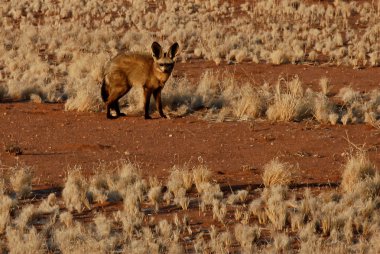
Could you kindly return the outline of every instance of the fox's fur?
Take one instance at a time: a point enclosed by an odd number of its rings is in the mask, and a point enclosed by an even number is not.
[[[151,47],[152,49],[152,55],[133,53],[122,53],[113,58],[105,69],[105,75],[102,82],[101,93],[102,98],[106,105],[107,109],[107,118],[114,118],[125,115],[120,112],[118,100],[127,93],[134,86],[141,86],[144,90],[144,101],[145,119],[150,119],[149,110],[150,98],[153,93],[160,116],[166,118],[165,114],[163,113],[161,99],[161,92],[174,67],[175,62],[174,59],[179,49],[178,43],[174,43],[167,52],[163,52],[162,48],[157,42],[153,42]],[[117,115],[116,117],[111,115],[111,109],[115,110]]]

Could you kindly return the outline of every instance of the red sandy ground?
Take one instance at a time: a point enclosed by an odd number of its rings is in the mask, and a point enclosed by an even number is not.
[[[351,142],[368,150],[372,161],[380,168],[380,130],[365,124],[342,126],[321,125],[311,120],[298,123],[271,123],[265,120],[258,120],[251,122],[227,122],[219,123],[200,120],[195,116],[188,116],[183,118],[161,119],[154,113],[155,119],[148,121],[140,117],[126,117],[115,120],[107,120],[104,113],[66,112],[63,104],[37,104],[29,102],[0,103],[0,160],[6,173],[10,174],[9,168],[17,163],[32,166],[35,177],[33,181],[35,187],[63,185],[66,171],[76,165],[81,166],[86,174],[92,174],[94,169],[101,163],[106,163],[111,170],[120,159],[138,163],[144,176],[156,176],[164,182],[173,165],[182,165],[186,163],[190,165],[205,164],[214,172],[214,178],[223,186],[246,186],[252,184],[260,184],[263,165],[278,156],[281,161],[289,162],[297,166],[294,170],[297,184],[310,183],[336,183],[340,181],[342,167],[352,147]],[[341,87],[351,85],[355,90],[368,91],[380,86],[380,69],[374,68],[359,70],[343,67],[321,67],[298,65],[286,65],[276,66],[244,63],[236,65],[226,65],[216,66],[213,62],[196,62],[176,65],[175,76],[185,75],[195,81],[206,68],[233,73],[238,79],[247,80],[254,84],[261,85],[265,80],[272,84],[280,74],[286,76],[298,75],[306,86],[318,90],[318,81],[323,76],[328,77],[334,85],[333,92],[337,92]],[[10,145],[17,145],[23,150],[22,155],[15,156],[6,152],[4,148]]]

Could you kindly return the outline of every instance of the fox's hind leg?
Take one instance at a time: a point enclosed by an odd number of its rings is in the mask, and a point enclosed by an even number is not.
[[[120,116],[125,116],[125,114],[120,112],[120,110],[118,100],[128,92],[131,88],[124,73],[119,71],[118,71],[113,72],[108,74],[109,89],[109,93],[108,98],[106,103],[107,107],[107,118],[112,119],[116,118]],[[112,116],[110,111],[113,109],[116,111],[116,117]]]
[[[121,112],[120,109],[118,101],[115,101],[113,104],[113,109],[116,111],[117,117],[126,116],[126,114]]]

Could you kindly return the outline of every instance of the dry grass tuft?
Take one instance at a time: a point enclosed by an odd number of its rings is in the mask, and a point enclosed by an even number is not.
[[[330,94],[332,86],[331,85],[330,80],[326,77],[322,77],[319,81],[319,86],[320,84],[321,90],[323,95],[328,96]]]
[[[268,119],[272,121],[299,121],[309,116],[312,112],[312,105],[310,104],[310,100],[304,92],[302,87],[302,83],[297,76],[289,81],[282,79],[279,80],[276,86],[273,98],[266,112]]]
[[[109,238],[111,232],[111,228],[112,224],[103,214],[99,214],[95,216],[94,221],[96,228],[97,233],[100,238]]]
[[[38,212],[41,213],[54,213],[52,212],[58,213],[59,211],[59,206],[57,203],[57,198],[55,194],[53,193],[51,193],[47,198],[42,201],[37,209]]]
[[[27,231],[23,231],[16,228],[7,228],[6,235],[8,245],[9,253],[35,253],[37,254],[42,253],[46,253],[44,245],[44,236],[40,235],[37,231],[35,227],[33,227]]]
[[[2,234],[4,233],[7,226],[10,223],[11,219],[11,215],[10,215],[12,207],[14,207],[14,206],[16,202],[6,195],[0,194],[0,234]]]
[[[193,183],[193,180],[191,172],[186,168],[181,168],[174,166],[172,170],[168,179],[167,186],[169,191],[173,193],[175,197],[180,196],[184,196],[182,195],[191,188]]]
[[[270,187],[278,185],[283,185],[285,186],[291,183],[292,179],[291,169],[289,165],[285,163],[280,162],[278,158],[277,158],[275,159],[274,159],[264,166],[264,172],[262,177],[265,187]]]
[[[351,155],[344,168],[342,176],[342,181],[341,185],[343,190],[346,192],[353,192],[357,190],[357,184],[361,182],[366,180],[367,178],[371,178],[375,175],[376,169],[373,163],[371,163],[366,152],[360,151],[355,154]]]
[[[32,176],[31,169],[27,167],[17,166],[16,167],[11,169],[15,173],[11,176],[10,181],[12,188],[19,198],[27,197],[30,193],[32,189]]]
[[[198,192],[199,193],[201,193],[201,185],[204,183],[210,182],[209,181],[211,177],[211,172],[207,167],[203,165],[199,165],[192,170],[193,174],[193,179]]]
[[[155,209],[156,213],[159,209],[159,202],[161,201],[162,197],[162,186],[157,186],[150,188],[150,189],[148,193],[148,197],[149,199],[155,207]]]
[[[67,177],[66,182],[64,188],[62,192],[62,197],[68,210],[71,211],[75,210],[81,213],[85,208],[90,209],[90,205],[87,194],[88,190],[88,183],[84,178],[81,172],[80,168],[76,168],[71,171],[69,171]]]
[[[240,245],[242,248],[243,252],[247,253],[251,253],[253,251],[253,247],[255,243],[255,241],[259,238],[261,234],[261,229],[256,226],[251,227],[251,226],[241,224],[237,224],[234,229],[234,234],[237,241]]]

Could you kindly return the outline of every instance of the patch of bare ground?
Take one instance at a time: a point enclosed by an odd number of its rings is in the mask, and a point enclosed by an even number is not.
[[[378,151],[380,147],[380,130],[363,124],[333,126],[317,124],[311,121],[284,123],[272,123],[260,120],[249,122],[227,122],[217,123],[200,120],[195,116],[167,120],[157,118],[149,122],[138,116],[130,116],[111,121],[106,119],[104,113],[89,113],[65,112],[62,104],[38,104],[28,103],[0,103],[0,133],[1,161],[3,166],[12,166],[18,163],[32,166],[35,178],[33,184],[38,185],[62,185],[66,170],[76,165],[81,166],[87,175],[91,175],[100,163],[112,163],[122,160],[134,162],[140,165],[143,176],[156,176],[160,179],[165,179],[171,166],[187,164],[192,165],[205,164],[214,172],[215,180],[225,186],[261,184],[262,166],[275,157],[287,162],[298,164],[297,183],[318,183],[339,182],[342,171],[341,167],[349,151],[350,142],[360,145],[365,145],[373,162],[379,167],[380,157]],[[15,143],[23,152],[17,156],[8,152],[4,148]]]

